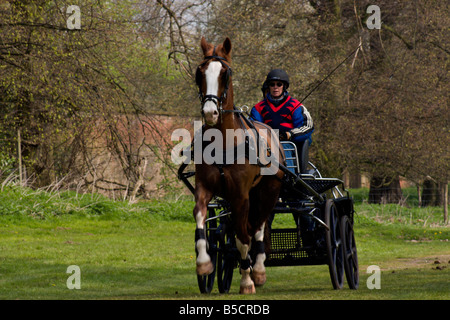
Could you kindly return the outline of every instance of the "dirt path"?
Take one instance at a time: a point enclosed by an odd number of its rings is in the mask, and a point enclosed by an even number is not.
[[[383,266],[380,266],[382,271],[397,270],[407,269],[414,268],[428,268],[438,270],[442,270],[450,267],[450,255],[431,255],[433,256],[414,258],[400,258],[383,263]]]

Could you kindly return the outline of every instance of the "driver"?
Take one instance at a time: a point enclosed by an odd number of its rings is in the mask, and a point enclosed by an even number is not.
[[[305,174],[308,161],[308,147],[312,141],[311,136],[314,130],[313,121],[311,116],[307,109],[297,100],[291,97],[287,90],[289,87],[289,78],[287,73],[281,69],[274,69],[268,73],[262,88],[264,99],[254,106],[251,111],[251,116],[254,120],[265,123],[273,128],[279,130],[280,140],[290,140],[296,144],[299,155],[301,172]]]

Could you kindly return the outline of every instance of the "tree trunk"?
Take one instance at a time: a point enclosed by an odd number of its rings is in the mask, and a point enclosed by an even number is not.
[[[139,176],[138,180],[135,185],[130,197],[130,202],[135,202],[136,196],[138,192],[141,187],[145,182],[145,174],[148,163],[148,159],[145,157],[140,161],[139,166]]]
[[[423,183],[422,202],[422,206],[424,207],[429,206],[439,206],[440,204],[440,195],[439,188],[437,182],[430,178],[426,178],[424,182]]]
[[[376,204],[394,203],[398,203],[402,202],[403,198],[402,192],[400,186],[400,181],[398,176],[393,178],[391,177],[383,177],[373,176],[370,182],[369,203]]]
[[[422,207],[422,198],[421,189],[419,184],[416,184],[418,197],[418,207]]]

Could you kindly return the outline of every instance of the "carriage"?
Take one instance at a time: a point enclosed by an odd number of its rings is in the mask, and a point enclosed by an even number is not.
[[[357,289],[359,284],[359,273],[356,244],[353,230],[354,216],[353,202],[342,180],[334,178],[323,178],[317,168],[310,162],[306,173],[300,173],[300,166],[295,143],[283,140],[282,144],[286,161],[280,167],[284,174],[280,195],[269,220],[273,220],[277,215],[291,214],[296,227],[282,228],[271,228],[270,223],[266,226],[268,233],[265,245],[266,260],[265,267],[313,265],[328,265],[332,285],[334,289],[341,289],[344,285],[344,273],[348,284],[351,289]],[[228,293],[232,282],[234,269],[239,267],[239,253],[236,247],[236,238],[232,225],[230,204],[222,198],[216,197],[208,205],[208,215],[205,226],[205,230],[208,246],[207,250],[215,269],[208,275],[197,275],[199,288],[202,293],[209,293],[213,289],[216,277],[219,293]],[[189,178],[195,175],[194,171],[186,171],[188,164],[182,164],[178,171],[178,176],[193,193],[194,188]],[[255,250],[249,250],[250,261],[255,262]]]
[[[195,80],[199,90],[202,117],[205,121],[199,136],[192,141],[191,150],[207,150],[212,145],[217,147],[213,161],[203,161],[205,154],[200,154],[201,161],[195,161],[197,153],[194,157],[195,169],[186,171],[189,163],[183,162],[178,171],[178,176],[195,196],[195,206],[193,212],[197,226],[195,231],[196,269],[200,291],[206,293],[212,290],[216,277],[220,293],[230,291],[234,269],[239,267],[241,278],[239,292],[243,294],[255,294],[255,286],[262,286],[266,280],[265,267],[328,264],[333,287],[338,290],[343,287],[344,272],[350,288],[357,289],[359,281],[357,255],[353,229],[353,202],[340,179],[324,178],[313,164],[308,171],[304,159],[298,159],[296,145],[288,141],[279,143],[279,136],[266,124],[248,119],[243,109],[234,106],[231,61],[232,46],[229,37],[220,45],[209,44],[203,36],[200,44],[204,57],[195,74]],[[275,217],[281,214],[291,214],[295,222],[295,227],[277,228],[272,224]],[[211,143],[205,148],[201,136],[219,132],[219,136],[210,139]],[[188,179],[195,176],[195,189]],[[228,135],[229,131],[238,135]]]

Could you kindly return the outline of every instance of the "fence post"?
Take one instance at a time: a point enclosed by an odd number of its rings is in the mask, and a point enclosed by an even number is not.
[[[23,184],[22,169],[22,158],[21,141],[21,130],[19,127],[18,132],[18,148],[19,166],[19,179],[20,185],[22,188]]]
[[[444,195],[443,193],[444,201],[444,224],[447,224],[448,222],[448,180],[444,185]]]

